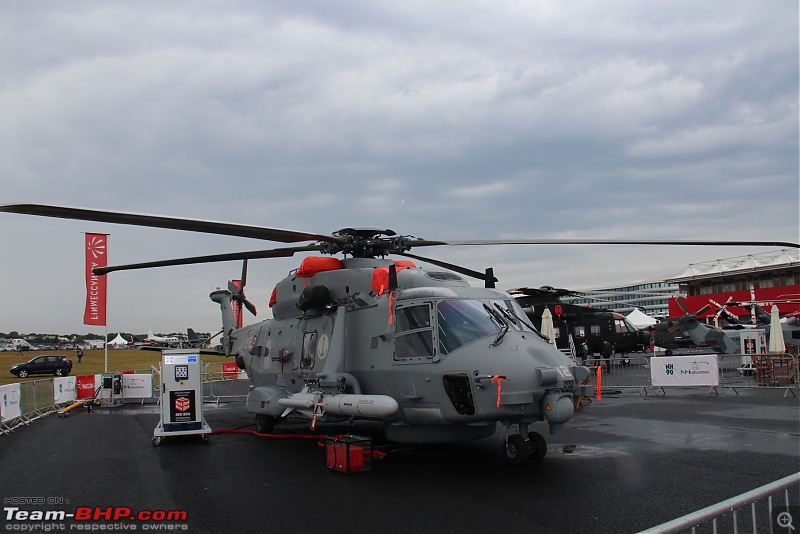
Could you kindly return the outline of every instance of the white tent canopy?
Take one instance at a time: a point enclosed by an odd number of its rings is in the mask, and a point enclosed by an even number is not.
[[[638,309],[634,309],[633,311],[629,313],[626,317],[635,327],[639,329],[653,325],[657,323],[656,319],[642,312]]]
[[[111,345],[120,346],[124,346],[128,344],[128,341],[126,341],[119,332],[116,337],[111,341],[107,344]]]

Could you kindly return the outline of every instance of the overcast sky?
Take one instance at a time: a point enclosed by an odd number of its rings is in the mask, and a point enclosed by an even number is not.
[[[706,2],[670,0],[544,1],[317,1],[297,2],[61,2],[0,2],[0,199],[1,203],[34,202],[218,220],[327,234],[347,226],[381,227],[427,239],[576,238],[798,240],[798,1],[788,0]],[[110,233],[110,265],[270,247],[260,241],[1,213],[0,218],[0,331],[82,333],[104,329],[84,326],[83,231]],[[436,247],[415,252],[480,270],[492,265],[503,289],[547,285],[576,288],[620,285],[678,272],[690,263],[773,249],[612,246]],[[220,314],[207,293],[239,275],[239,262],[110,274],[108,330],[138,332],[218,331]],[[270,318],[267,302],[274,284],[299,264],[299,258],[251,261],[247,295]]]

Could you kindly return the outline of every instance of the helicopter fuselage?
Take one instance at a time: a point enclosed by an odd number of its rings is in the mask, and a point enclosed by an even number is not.
[[[422,269],[405,262],[398,262],[395,287],[390,275],[391,260],[352,258],[330,262],[321,271],[302,267],[280,282],[274,290],[272,305],[274,318],[234,330],[225,308],[231,304],[229,291],[212,292],[212,299],[221,304],[226,331],[222,345],[248,373],[253,386],[247,400],[247,409],[257,415],[277,421],[290,415],[301,415],[314,420],[343,417],[383,420],[390,441],[422,443],[474,439],[493,435],[498,421],[524,425],[545,420],[558,429],[573,413],[572,391],[577,382],[589,374],[543,340],[511,295],[494,289],[474,288],[455,273]]]

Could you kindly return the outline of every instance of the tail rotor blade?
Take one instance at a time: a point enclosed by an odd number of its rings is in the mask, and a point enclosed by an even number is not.
[[[711,307],[710,304],[706,304],[706,305],[695,313],[696,316],[700,316],[707,312]]]

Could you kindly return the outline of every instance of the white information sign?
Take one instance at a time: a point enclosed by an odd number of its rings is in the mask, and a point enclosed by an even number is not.
[[[53,380],[54,400],[54,404],[60,404],[75,401],[76,399],[76,376],[68,376],[66,377],[55,377]]]
[[[652,385],[656,387],[675,386],[687,387],[696,386],[719,386],[719,378],[718,355],[714,354],[701,354],[699,355],[656,357],[651,358],[651,377]]]
[[[153,397],[153,377],[149,374],[133,374],[127,373],[122,375],[122,395],[123,399],[148,399]],[[102,375],[95,375],[95,392],[102,385]]]
[[[153,384],[152,375],[148,374],[122,374],[123,399],[150,399],[153,395]]]
[[[11,420],[21,416],[20,396],[20,386],[19,382],[18,383],[0,386],[0,421],[3,422]]]

